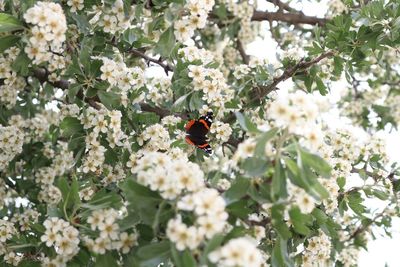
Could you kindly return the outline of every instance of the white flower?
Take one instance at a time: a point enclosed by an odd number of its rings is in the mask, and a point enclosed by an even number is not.
[[[263,257],[261,251],[256,248],[255,242],[253,242],[248,238],[242,237],[240,238],[232,239],[226,244],[222,247],[212,252],[208,256],[210,261],[216,264],[221,267],[230,267],[234,266],[241,267],[261,267],[263,263]]]
[[[178,20],[180,21],[176,21],[174,25],[175,31],[174,31],[176,39],[180,42],[184,43],[185,42],[192,37],[194,33],[194,29],[190,26],[188,21],[184,20]]]

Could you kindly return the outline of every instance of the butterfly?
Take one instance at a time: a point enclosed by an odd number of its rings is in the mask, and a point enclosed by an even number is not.
[[[202,150],[208,154],[212,154],[212,147],[208,144],[206,135],[209,131],[213,120],[213,112],[208,112],[205,116],[201,116],[198,120],[189,120],[185,126],[186,131],[186,135],[185,139],[187,143],[193,145]]]

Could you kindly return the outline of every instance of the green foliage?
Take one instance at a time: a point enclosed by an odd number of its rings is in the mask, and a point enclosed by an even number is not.
[[[11,15],[6,13],[0,13],[0,32],[9,32],[19,30],[25,29],[24,28],[22,24],[18,19]]]
[[[332,265],[343,266],[337,254],[349,247],[356,249],[366,248],[366,237],[378,226],[390,237],[393,215],[398,215],[399,169],[395,163],[389,167],[386,153],[375,141],[359,147],[350,142],[351,133],[334,143],[334,134],[326,134],[331,122],[320,117],[311,123],[318,123],[324,135],[317,147],[309,144],[312,138],[303,134],[314,131],[306,119],[313,111],[303,102],[305,113],[293,114],[272,110],[276,92],[285,88],[283,82],[293,79],[294,85],[289,90],[288,110],[298,104],[289,96],[296,90],[328,97],[337,80],[348,89],[337,105],[343,115],[373,136],[378,131],[398,126],[399,66],[397,56],[400,39],[400,10],[398,1],[344,1],[350,11],[325,19],[305,17],[291,10],[269,14],[271,32],[279,47],[278,62],[255,62],[248,55],[251,32],[257,28],[252,21],[262,19],[263,11],[257,11],[250,17],[236,17],[235,11],[246,7],[244,1],[234,9],[220,1],[202,15],[206,16],[206,27],[193,28],[193,48],[179,41],[175,26],[179,20],[195,20],[184,0],[122,1],[122,6],[114,7],[116,1],[88,0],[75,11],[64,1],[55,1],[67,22],[65,40],[57,50],[51,44],[54,35],[42,39],[45,57],[37,59],[30,49],[35,46],[34,29],[38,23],[25,23],[24,13],[39,1],[5,1],[0,18],[0,153],[0,193],[7,201],[0,200],[0,233],[10,220],[15,230],[0,246],[23,257],[18,266],[39,266],[39,255],[45,254],[46,260],[54,260],[62,251],[57,242],[48,246],[41,239],[48,231],[45,220],[58,217],[64,221],[62,232],[68,233],[66,225],[78,231],[77,253],[66,262],[67,266],[123,266],[148,267],[173,265],[178,267],[219,266],[210,259],[210,254],[238,239],[253,237],[258,241],[251,245],[251,252],[267,254],[266,263],[274,267],[302,266],[311,240],[325,234]],[[184,142],[187,119],[196,119],[209,109],[214,112],[213,125],[206,135],[215,154],[208,156]],[[208,199],[198,198],[192,203],[183,197],[211,189],[223,203],[209,228],[223,222],[220,230],[207,237],[199,224],[219,202],[206,203],[204,212],[191,206]],[[198,230],[199,242],[196,248],[179,250],[172,239],[168,223],[177,217],[189,228]],[[204,71],[203,83],[196,87],[190,66],[201,66]],[[382,211],[373,212],[368,204],[370,200],[382,201],[389,206]],[[313,202],[307,214],[298,198],[300,194],[308,194]],[[302,58],[280,54],[290,49],[301,49],[306,55]],[[112,221],[117,233],[116,238],[102,229],[107,221]],[[110,242],[103,253],[93,248],[105,236]],[[135,236],[131,244],[119,244],[122,234]],[[192,188],[183,184],[197,175],[201,182]],[[169,166],[169,160],[180,163],[160,174],[158,167]],[[149,78],[157,65],[164,78]],[[107,216],[97,225],[93,222],[95,213]],[[4,253],[0,251],[1,266],[9,266]],[[207,92],[207,83],[215,85],[216,92]],[[152,155],[148,162],[139,162],[143,155]],[[303,124],[292,127],[295,115]],[[359,178],[360,184],[353,187],[353,175]],[[157,151],[168,159],[158,158],[152,151]],[[6,133],[10,130],[15,136],[20,131],[20,139]],[[107,59],[115,65],[107,70]],[[108,18],[111,22],[113,30],[107,29]],[[119,215],[112,219],[112,209]]]

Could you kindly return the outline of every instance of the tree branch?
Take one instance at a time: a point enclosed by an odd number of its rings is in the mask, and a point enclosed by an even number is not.
[[[172,72],[173,71],[173,67],[169,65],[164,63],[161,59],[158,59],[158,60],[148,56],[142,52],[136,49],[132,48],[126,52],[131,53],[135,55],[144,59],[149,62],[152,62],[162,67],[167,75],[168,75],[168,72]]]
[[[67,80],[61,80],[54,82],[50,82],[48,79],[49,74],[47,70],[44,68],[37,68],[33,70],[33,72],[34,76],[38,79],[40,83],[48,82],[49,83],[53,86],[59,88],[63,90],[68,89],[69,85],[69,81]]]
[[[256,97],[253,98],[250,102],[250,103],[254,103],[253,102],[261,99],[267,95],[271,92],[275,90],[277,85],[281,82],[286,80],[292,77],[300,70],[305,70],[317,63],[321,61],[323,59],[332,56],[335,52],[332,50],[330,50],[326,52],[315,58],[310,61],[306,61],[303,59],[295,65],[286,69],[281,76],[277,77],[274,78],[272,83],[269,85],[260,87],[262,92],[258,92]]]
[[[327,20],[323,18],[319,18],[305,15],[300,13],[289,13],[275,12],[259,11],[255,10],[253,14],[252,19],[254,21],[262,21],[266,20],[275,21],[281,21],[293,24],[306,24],[323,26],[326,24]]]
[[[179,117],[184,120],[190,119],[189,118],[189,116],[187,114],[183,113],[174,113],[167,109],[155,106],[153,106],[149,104],[141,102],[142,103],[139,103],[140,106],[142,111],[151,112],[155,113],[156,114],[162,118],[167,116],[172,115]]]
[[[237,44],[237,48],[241,56],[244,63],[244,64],[248,65],[250,60],[250,56],[247,54],[246,53],[242,42],[241,42],[239,38],[238,37],[236,44]]]
[[[287,4],[282,2],[279,0],[267,0],[267,2],[273,3],[275,5],[279,8],[279,11],[285,10],[291,12],[295,12],[302,13],[302,12],[295,9],[291,7]]]

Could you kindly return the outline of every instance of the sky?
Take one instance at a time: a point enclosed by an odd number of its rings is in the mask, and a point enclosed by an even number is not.
[[[386,263],[390,267],[396,267],[400,266],[400,255],[399,251],[400,245],[400,219],[395,219],[393,225],[393,238],[385,237],[375,230],[374,233],[377,234],[377,239],[369,242],[367,247],[369,251],[361,250],[359,258],[359,267],[384,267]],[[268,23],[265,23],[261,29],[266,31],[264,39],[259,38],[255,41],[247,46],[246,51],[248,54],[268,59],[273,62],[276,57],[276,43],[271,37],[268,28]],[[311,3],[308,1],[292,1],[291,6],[303,11],[306,15],[322,17],[326,12],[328,1],[323,0],[318,3]],[[400,133],[396,131],[392,131],[391,133],[385,132],[382,135],[386,141],[389,158],[393,161],[400,161],[400,154],[398,151],[400,147]],[[336,102],[340,97],[341,91],[346,88],[346,81],[343,79],[332,84],[331,91],[328,96],[331,102]],[[333,110],[328,116],[333,127],[349,126],[349,123],[338,118],[338,110]],[[375,200],[367,201],[368,208],[375,209],[382,208],[384,205],[383,201]],[[258,10],[267,10],[271,5],[264,0],[258,0]],[[291,86],[292,82],[286,82],[279,88],[287,88]],[[356,177],[350,177],[350,179],[359,179]]]

